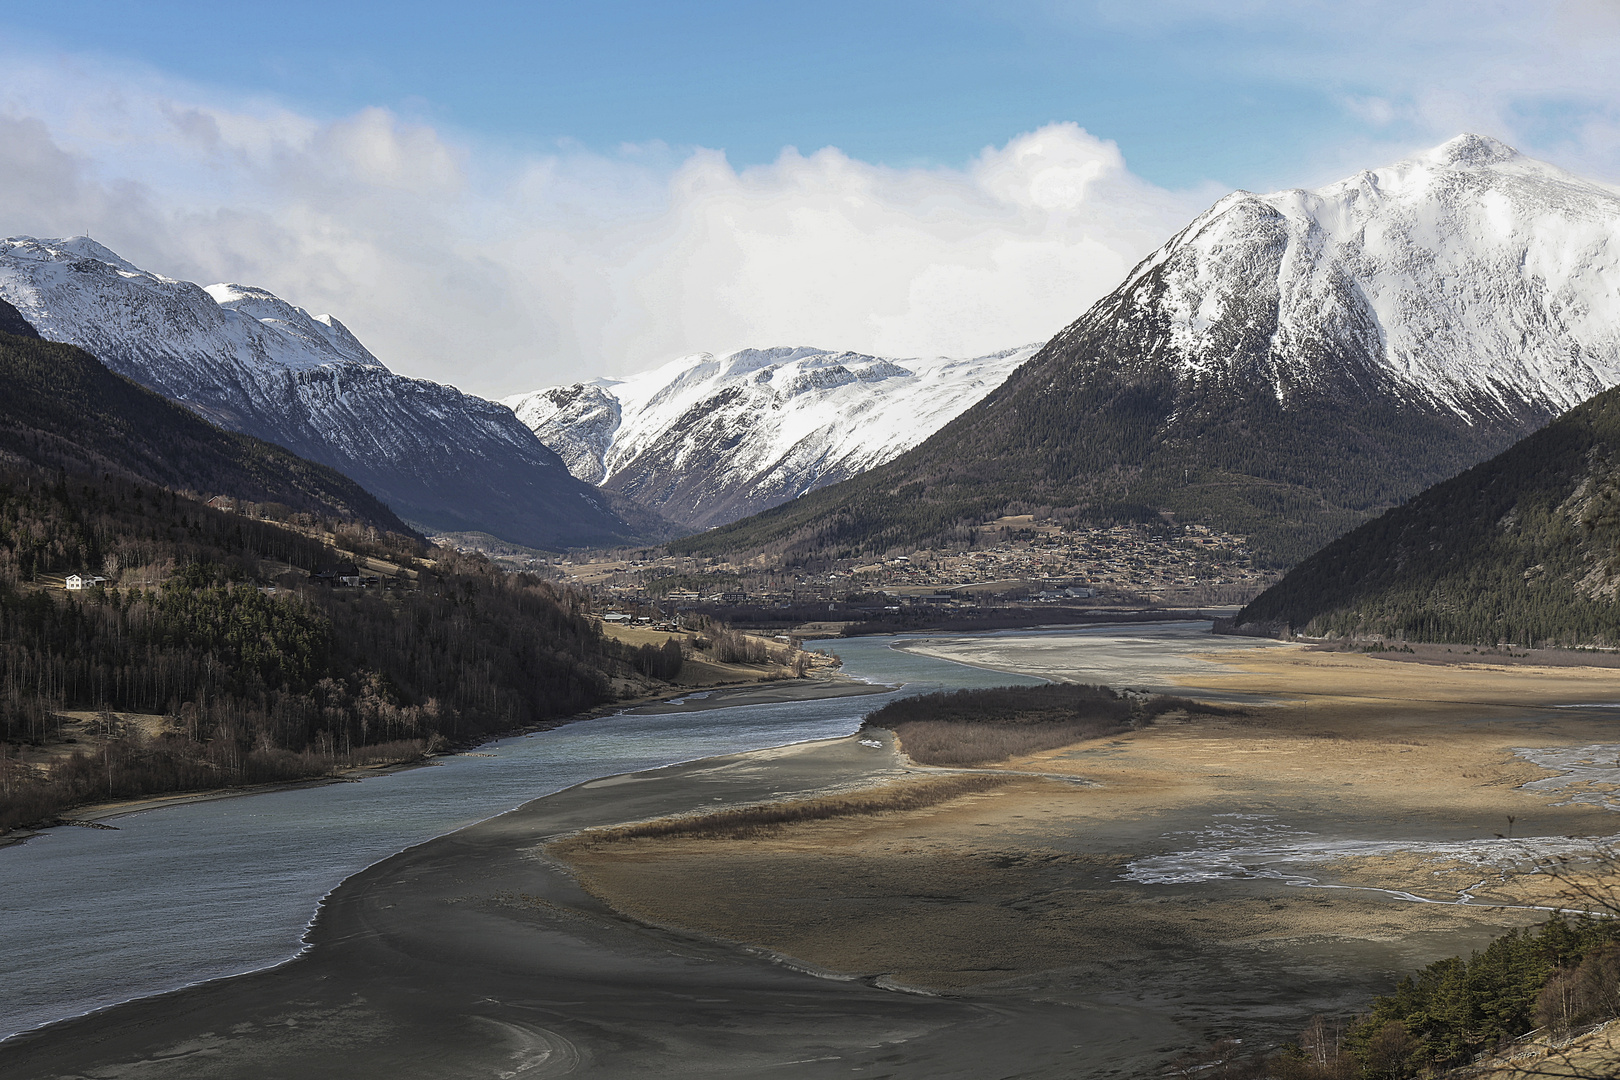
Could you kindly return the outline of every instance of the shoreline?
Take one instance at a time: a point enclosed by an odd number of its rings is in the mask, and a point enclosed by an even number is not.
[[[559,1075],[587,1063],[602,1076],[713,1077],[717,1062],[744,1076],[770,1072],[792,1078],[848,1076],[852,1067],[880,1067],[886,1075],[943,1080],[984,1076],[1011,1040],[1054,1062],[1072,1055],[1075,1042],[1115,1042],[1115,1017],[1140,1011],[1110,1007],[1079,1011],[1060,1003],[933,998],[874,986],[880,977],[842,981],[808,973],[796,962],[624,918],[590,896],[535,846],[601,823],[663,816],[690,806],[695,785],[727,806],[823,790],[831,773],[855,784],[892,769],[890,757],[845,736],[587,781],[398,853],[345,880],[320,904],[301,955],[280,966],[133,1001],[0,1041],[0,1071],[20,1079],[119,1069],[159,1077],[423,1077],[491,1071]],[[1157,1037],[1169,1032],[1149,1018]]]
[[[898,688],[864,682],[836,671],[799,679],[762,680],[695,687],[689,690],[644,695],[604,704],[569,716],[503,731],[468,745],[411,760],[356,767],[334,774],[263,783],[154,794],[128,799],[87,803],[67,809],[56,820],[20,827],[0,834],[0,849],[23,844],[49,829],[64,827],[111,827],[99,823],[126,815],[170,807],[363,781],[368,778],[434,766],[439,759],[472,753],[492,743],[551,730],[574,723],[626,713],[637,715],[705,711],[745,705],[886,693]],[[816,688],[838,687],[830,692],[817,692]]]
[[[1309,978],[1273,951],[1305,938],[1278,933],[1279,904],[1310,917],[1327,892],[1255,879],[1184,885],[1116,885],[1123,862],[1188,846],[1162,838],[1248,802],[1226,777],[1243,746],[1278,739],[1292,706],[1269,706],[1264,724],[1167,725],[1139,740],[1181,769],[1196,761],[1204,787],[1175,812],[1111,745],[1081,744],[1042,755],[1049,770],[1112,774],[1100,789],[1060,785],[1067,796],[1106,801],[1082,815],[1074,851],[1054,855],[1043,840],[1029,866],[1012,840],[1033,826],[1023,803],[994,812],[985,800],[942,813],[967,855],[925,886],[891,889],[906,923],[976,910],[952,898],[988,866],[998,875],[1037,874],[1022,888],[1127,892],[1139,900],[1093,908],[1107,917],[1152,916],[1138,934],[1108,934],[1107,924],[1076,924],[1106,950],[1135,949],[1185,922],[1185,904],[1201,904],[1199,925],[1229,908],[1242,939],[1192,948],[1185,936],[1165,939],[1182,959],[1149,948],[1144,957],[1085,958],[1042,981],[1025,975],[919,996],[905,966],[868,949],[893,946],[896,925],[878,920],[808,922],[817,937],[858,951],[862,964],[832,964],[751,932],[717,933],[689,918],[658,918],[597,896],[576,868],[540,851],[600,825],[799,798],[910,774],[890,745],[862,746],[859,733],[591,779],[387,857],[348,877],[320,902],[298,957],[277,966],[111,1007],[0,1041],[0,1067],[38,1078],[121,1065],[158,1076],[434,1076],[478,1066],[550,1076],[592,1065],[603,1075],[712,1076],[717,1069],[818,1079],[869,1067],[903,1078],[981,1077],[1006,1064],[1005,1046],[1018,1045],[1022,1075],[1068,1077],[1117,1068],[1139,1075],[1170,1045],[1189,1045],[1236,1016],[1206,979],[1175,971],[1192,957],[1213,972],[1249,971],[1274,998],[1241,1006],[1262,1015],[1307,1000],[1316,1011],[1346,1010],[1379,979],[1458,943],[1475,943],[1504,917],[1483,904],[1391,906],[1386,898],[1329,899],[1379,926],[1403,918],[1407,936],[1364,945],[1311,944],[1311,962],[1326,966]],[[772,879],[729,856],[698,863],[697,913],[719,919],[714,906],[765,892]],[[1349,749],[1408,766],[1407,747],[1392,734],[1358,731],[1350,713],[1334,743],[1311,743],[1307,760],[1331,745],[1336,768],[1349,768]],[[809,889],[881,901],[886,886],[861,871],[841,890],[843,863],[808,847]],[[1309,832],[1353,808],[1366,817],[1366,794],[1345,788],[1325,817],[1304,819]],[[1466,728],[1487,763],[1507,719]],[[1434,825],[1405,828],[1440,840],[1470,826],[1462,809]],[[809,892],[793,902],[791,918],[839,912]],[[1574,807],[1554,813],[1560,830],[1608,812]],[[1095,838],[1098,825],[1123,820],[1124,849]],[[983,952],[995,927],[976,923],[962,947]],[[1051,800],[1038,778],[1022,777],[1012,795]],[[1120,962],[1133,974],[1131,993],[1108,989]],[[1401,869],[1333,868],[1371,882]],[[1328,658],[1352,677],[1374,659]],[[1455,703],[1426,722],[1438,732],[1461,707]],[[654,894],[678,894],[668,876],[649,880]],[[1120,818],[1126,795],[1152,809]],[[951,934],[924,934],[927,949],[950,946]],[[771,875],[801,855],[782,849]],[[1226,669],[1223,677],[1254,679],[1267,673]],[[1232,746],[1195,751],[1217,737]],[[1318,936],[1336,923],[1305,923]]]

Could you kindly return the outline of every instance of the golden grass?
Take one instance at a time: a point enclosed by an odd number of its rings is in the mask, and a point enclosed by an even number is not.
[[[777,834],[787,825],[886,813],[903,813],[929,808],[966,795],[982,793],[1008,784],[1014,777],[976,774],[897,783],[873,789],[816,798],[740,807],[703,814],[662,818],[649,821],[589,831],[577,839],[590,843],[610,843],[638,839],[754,839]]]

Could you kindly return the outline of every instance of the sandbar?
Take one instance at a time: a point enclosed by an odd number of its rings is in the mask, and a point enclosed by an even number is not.
[[[1580,855],[1620,830],[1609,793],[1620,787],[1620,725],[1613,669],[1403,665],[1373,656],[1269,645],[1211,649],[1190,664],[1164,660],[1154,678],[1190,693],[1259,702],[1230,717],[1187,717],[1126,735],[1015,759],[995,768],[1014,782],[924,810],[802,822],[741,839],[701,835],[631,838],[590,831],[550,846],[596,898],[643,922],[745,943],[823,969],[964,999],[1003,1002],[1062,1001],[1075,1008],[1132,1006],[1181,1030],[1184,1047],[1222,1035],[1279,1043],[1294,1037],[1312,1013],[1352,1014],[1417,966],[1478,948],[1508,928],[1537,923],[1568,898],[1535,863],[1546,852]],[[951,641],[948,655],[1023,673],[1085,681],[1087,672],[1064,669],[1050,637]],[[1536,760],[1587,761],[1580,779]],[[1099,1055],[1080,1075],[1104,1075],[1115,1062]],[[913,777],[933,772],[896,760]]]

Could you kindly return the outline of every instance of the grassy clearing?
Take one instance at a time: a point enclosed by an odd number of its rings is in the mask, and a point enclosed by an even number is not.
[[[611,843],[637,839],[756,839],[779,834],[787,825],[885,813],[914,811],[938,805],[963,796],[986,792],[1011,783],[1012,776],[965,775],[896,783],[881,788],[810,799],[736,808],[701,815],[666,818],[586,832],[579,841],[594,844]]]

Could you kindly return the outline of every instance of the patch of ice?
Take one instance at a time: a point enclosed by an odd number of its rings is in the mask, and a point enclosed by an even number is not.
[[[1291,886],[1372,891],[1410,902],[1469,904],[1485,879],[1455,893],[1454,898],[1440,900],[1397,889],[1323,883],[1317,875],[1322,867],[1344,858],[1412,854],[1433,862],[1458,862],[1474,866],[1483,874],[1497,876],[1506,871],[1535,872],[1537,861],[1556,856],[1578,856],[1620,840],[1620,836],[1602,839],[1562,837],[1497,838],[1456,841],[1389,840],[1385,841],[1330,838],[1279,823],[1271,815],[1222,814],[1209,827],[1167,834],[1192,838],[1189,848],[1130,862],[1121,879],[1152,885],[1191,884],[1223,880],[1274,880]]]
[[[1516,755],[1544,768],[1560,770],[1559,775],[1529,782],[1520,789],[1539,794],[1567,793],[1568,799],[1554,805],[1582,804],[1600,806],[1609,810],[1620,811],[1620,744],[1589,744],[1581,747],[1513,748]]]

